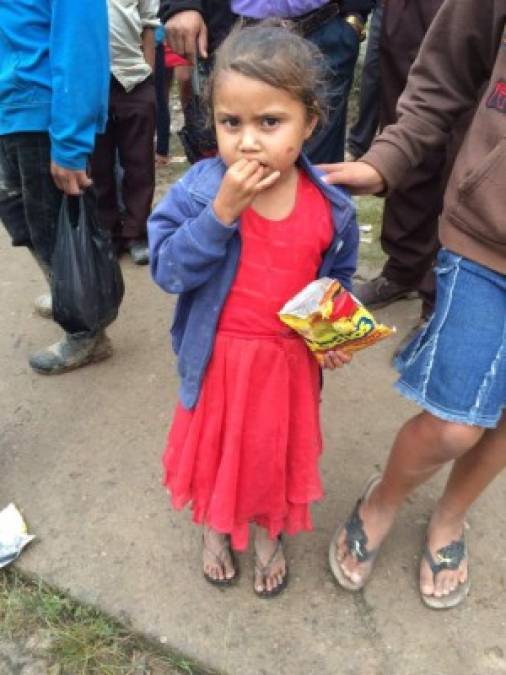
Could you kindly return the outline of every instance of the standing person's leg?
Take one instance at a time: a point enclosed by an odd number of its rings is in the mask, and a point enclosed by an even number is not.
[[[347,524],[353,519],[355,528],[342,528],[330,555],[335,557],[344,576],[359,588],[365,584],[372,570],[376,553],[392,526],[396,515],[407,496],[417,487],[424,483],[448,462],[460,457],[471,449],[480,439],[484,432],[481,428],[451,423],[440,419],[426,412],[423,412],[403,425],[393,444],[386,467],[378,483],[365,499],[360,500],[354,513],[355,518],[350,518]],[[352,546],[352,541],[360,531],[363,535],[361,546]]]
[[[344,157],[347,106],[349,94],[353,80],[355,66],[359,51],[359,39],[355,29],[351,26],[341,17],[337,16],[307,36],[323,53],[329,73],[329,117],[327,123],[305,144],[304,149],[313,163],[330,163],[342,161]]]
[[[383,6],[381,1],[373,11],[369,25],[367,47],[361,76],[358,119],[349,131],[347,143],[347,148],[353,160],[359,158],[368,150],[377,131],[379,123],[379,115],[381,91],[380,66],[380,41]]]
[[[503,415],[502,420],[496,429],[486,431],[477,445],[455,462],[444,491],[433,513],[427,530],[426,546],[433,560],[437,560],[439,551],[453,542],[458,542],[463,538],[466,514],[477,499],[506,466],[506,415]],[[466,555],[457,567],[444,569],[435,576],[428,561],[428,556],[424,556],[421,561],[420,574],[420,591],[425,602],[431,606],[437,599],[449,595],[468,580],[468,565]]]
[[[118,104],[117,121],[117,134],[120,162],[124,170],[122,192],[126,210],[121,230],[121,236],[125,246],[130,252],[135,264],[148,264],[147,237],[147,219],[150,214],[155,184],[154,151],[154,137],[156,118],[156,103],[153,79],[149,77],[130,92],[121,94],[121,100]]]
[[[169,151],[170,127],[169,90],[172,79],[173,69],[166,68],[165,63],[165,52],[163,43],[156,46],[155,59],[155,74],[154,72],[157,110],[156,125],[156,152],[155,161],[157,166],[162,166],[168,163]]]
[[[117,116],[119,83],[112,77],[110,90],[108,122],[104,133],[96,136],[94,151],[90,159],[91,173],[97,198],[98,214],[101,225],[109,230],[116,245],[119,236],[120,220],[120,213],[117,196],[116,173],[115,169],[117,148]]]
[[[56,236],[56,230],[63,193],[57,189],[50,173],[50,141],[47,133],[32,132],[7,135],[0,140],[0,215],[15,245],[23,245],[28,247],[47,276],[50,277],[52,257]],[[91,333],[67,334],[58,342],[32,355],[29,360],[31,367],[41,374],[55,374],[65,372],[108,357],[113,352],[105,333]]]
[[[506,463],[498,448],[504,448],[506,393],[506,277],[444,249],[438,253],[436,308],[425,330],[398,359],[400,378],[396,386],[403,395],[419,404],[425,411],[405,424],[397,436],[381,480],[357,506],[330,551],[334,572],[343,585],[354,590],[362,587],[371,572],[376,550],[390,529],[397,511],[408,494],[450,460],[458,458],[428,531],[427,546],[433,559],[448,560],[442,565],[433,565],[431,586],[428,580],[428,567],[422,563],[422,586],[424,601],[432,606],[450,606],[461,601],[467,591],[465,549],[461,536],[465,511]],[[489,325],[489,330],[483,335],[482,325]],[[489,316],[496,317],[491,326]]]
[[[419,284],[424,283],[426,306],[426,314],[430,313],[433,302],[433,281],[428,277],[438,248],[437,221],[441,209],[444,184],[442,173],[445,166],[446,156],[444,149],[433,153],[421,166],[415,169],[399,188],[394,191],[385,202],[381,234],[381,244],[388,260],[379,276],[363,284],[356,285],[354,289],[360,300],[372,308],[379,308],[404,297],[415,297]],[[404,0],[398,3],[385,3],[380,38],[380,71],[381,83],[380,129],[396,121],[397,102],[404,89],[409,71],[427,29],[426,18],[417,3]]]
[[[11,238],[13,246],[26,246],[31,251],[47,277],[51,264],[51,258],[54,246],[57,221],[62,198],[62,193],[56,186],[50,172],[50,146],[48,134],[39,132],[9,134],[0,138],[0,216]]]

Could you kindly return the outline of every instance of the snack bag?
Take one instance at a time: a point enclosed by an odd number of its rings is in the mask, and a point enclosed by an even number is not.
[[[371,313],[335,279],[324,277],[309,284],[279,311],[280,320],[301,335],[320,363],[323,361],[323,354],[327,351],[340,348],[346,351],[357,351],[365,348],[394,333],[395,329],[376,322]]]

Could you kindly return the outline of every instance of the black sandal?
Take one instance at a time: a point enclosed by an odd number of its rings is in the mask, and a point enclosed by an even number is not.
[[[449,544],[437,550],[434,558],[431,553],[426,542],[424,546],[423,557],[428,563],[431,569],[434,580],[439,573],[444,570],[457,570],[460,566],[463,560],[467,559],[467,548],[465,544],[464,534],[460,539],[453,541]],[[449,594],[439,597],[432,595],[426,595],[421,592],[421,597],[424,604],[433,609],[446,609],[454,607],[461,603],[469,593],[470,587],[470,579],[469,575],[465,582],[461,583]]]
[[[278,553],[283,550],[282,547],[282,535],[279,535],[277,543],[275,548],[267,563],[263,566],[258,555],[255,550],[255,571],[253,588],[256,595],[261,598],[268,599],[278,595],[288,586],[288,566],[285,557],[285,573],[282,582],[275,587],[270,591],[265,588],[261,591],[256,590],[256,572],[260,575],[264,584],[265,584],[266,578],[272,574],[270,574],[271,568]]]
[[[362,590],[372,573],[373,565],[365,576],[357,584],[347,577],[344,572],[339,561],[336,556],[337,544],[342,532],[346,531],[346,545],[349,551],[359,563],[374,561],[378,553],[378,549],[367,549],[368,538],[364,530],[363,522],[359,514],[359,507],[367,499],[381,479],[381,474],[375,474],[369,478],[351,514],[342,526],[337,529],[332,538],[329,549],[329,563],[332,572],[339,585],[347,590],[354,591]]]
[[[225,575],[225,568],[224,553],[227,552],[230,556],[235,573],[233,577],[220,579],[212,577],[203,570],[203,577],[211,584],[217,586],[231,586],[239,579],[239,569],[236,557],[230,545],[230,535],[226,536],[224,543],[218,554],[213,551],[206,545],[205,534],[203,534],[202,539],[203,547],[207,553],[214,557],[216,563]]]

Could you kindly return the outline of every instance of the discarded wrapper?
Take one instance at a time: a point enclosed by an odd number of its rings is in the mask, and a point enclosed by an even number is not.
[[[303,337],[309,348],[321,364],[325,352],[336,349],[342,349],[349,352],[363,349],[394,333],[396,329],[376,322],[371,313],[349,292],[335,279],[324,277],[311,283],[285,304],[279,313],[280,319]]]
[[[9,564],[18,558],[22,550],[36,536],[28,534],[26,525],[20,513],[12,502],[0,512],[0,568]]]

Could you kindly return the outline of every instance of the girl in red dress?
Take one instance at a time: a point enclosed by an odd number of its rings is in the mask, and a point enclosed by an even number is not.
[[[236,580],[239,571],[232,551],[247,548],[250,523],[255,523],[255,591],[261,598],[276,595],[287,585],[288,573],[280,536],[312,529],[310,504],[323,496],[318,467],[322,446],[319,417],[320,369],[302,339],[281,323],[277,314],[285,302],[318,276],[335,276],[349,289],[356,262],[358,240],[353,203],[343,191],[320,180],[320,174],[301,154],[303,144],[311,135],[322,114],[320,56],[312,45],[286,28],[271,22],[234,30],[218,50],[210,87],[210,105],[220,157],[199,162],[174,186],[156,208],[149,225],[153,277],[166,291],[180,294],[172,330],[182,385],[164,456],[165,482],[177,510],[191,502],[194,523],[203,525],[203,572],[209,582],[226,586]],[[333,369],[348,363],[351,357],[338,350],[326,356],[324,367]]]

